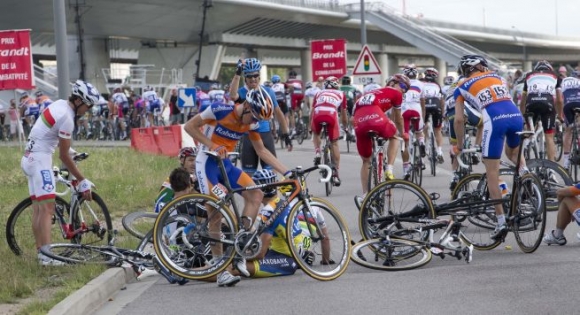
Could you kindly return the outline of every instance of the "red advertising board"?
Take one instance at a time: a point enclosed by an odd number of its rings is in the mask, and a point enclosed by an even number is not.
[[[311,48],[312,70],[312,77],[314,81],[319,77],[325,78],[330,76],[334,76],[339,78],[345,75],[347,71],[347,64],[346,39],[329,39],[325,40],[314,40],[310,42]]]
[[[30,38],[30,30],[8,30],[6,31],[0,31],[0,90],[13,89],[24,89],[26,90],[33,89],[33,81],[32,56]]]

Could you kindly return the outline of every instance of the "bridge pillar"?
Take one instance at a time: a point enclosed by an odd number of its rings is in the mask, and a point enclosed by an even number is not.
[[[382,72],[380,85],[383,85],[390,76],[399,72],[399,66],[397,57],[391,54],[383,53],[379,53],[377,59],[378,64]]]
[[[528,71],[531,71],[532,69],[532,61],[528,60],[527,60],[523,62],[523,70],[524,72]]]
[[[210,80],[215,80],[218,78],[223,58],[225,54],[226,48],[224,45],[209,45],[204,47],[203,46],[199,68],[200,66],[199,76],[203,78],[207,75]]]
[[[109,51],[106,43],[106,39],[100,38],[90,38],[85,36],[83,39],[83,60],[85,65],[84,70],[84,79],[92,84],[102,93],[110,93],[106,88],[106,80],[103,76],[101,69],[106,68],[110,68],[110,60]],[[77,35],[68,36],[69,73],[71,82],[81,78],[81,63],[80,50],[78,46],[79,41]]]
[[[445,60],[438,58],[434,58],[435,60],[435,69],[439,72],[439,76],[437,81],[440,85],[441,84],[443,83],[443,79],[446,75],[447,77],[447,64]]]
[[[311,50],[309,49],[304,49],[306,50],[301,50],[300,54],[301,72],[301,78],[304,83],[313,81],[312,74],[312,67]]]

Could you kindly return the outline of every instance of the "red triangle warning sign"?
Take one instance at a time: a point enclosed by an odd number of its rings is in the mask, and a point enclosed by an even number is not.
[[[381,73],[380,67],[379,67],[377,62],[372,53],[367,45],[364,45],[359,56],[357,60],[353,71],[353,75],[380,75]]]

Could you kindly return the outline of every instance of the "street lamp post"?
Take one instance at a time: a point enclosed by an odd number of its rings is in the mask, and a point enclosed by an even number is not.
[[[524,39],[523,33],[516,27],[512,25],[512,29],[516,30],[519,34],[521,39],[522,45],[522,70],[525,66],[525,63],[527,59],[526,50],[526,45]],[[514,35],[513,37],[516,42],[518,41],[516,36]]]

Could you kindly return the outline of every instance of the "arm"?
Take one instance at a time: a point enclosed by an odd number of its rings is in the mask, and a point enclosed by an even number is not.
[[[239,98],[238,90],[239,86],[239,82],[241,77],[241,73],[243,69],[244,62],[240,58],[236,66],[236,71],[232,80],[229,91],[230,95],[230,100],[234,101],[234,102],[238,100]]]
[[[559,201],[566,197],[573,197],[578,195],[578,189],[574,186],[570,186],[562,188],[561,188],[557,190],[557,196]]]
[[[420,100],[420,103],[422,111],[422,117],[425,118],[426,116],[425,100],[426,99],[422,97]]]
[[[209,148],[214,148],[214,143],[209,138],[205,136],[201,130],[201,128],[204,124],[204,122],[200,115],[201,114],[197,114],[184,125],[184,130],[197,142],[199,142]]]
[[[261,138],[253,139],[250,137],[253,146],[257,154],[263,161],[272,166],[275,170],[281,174],[285,174],[288,170],[264,145]]]
[[[260,235],[260,239],[262,243],[262,247],[260,251],[257,256],[253,259],[251,260],[260,260],[264,258],[270,246],[271,242],[271,239],[274,237],[270,234],[266,233],[263,233]]]
[[[457,147],[460,152],[463,148],[464,134],[465,134],[464,127],[465,122],[464,113],[464,105],[463,98],[461,96],[457,98],[455,106],[455,111],[454,128],[456,135]]]
[[[399,135],[403,136],[404,130],[404,123],[401,112],[401,108],[400,107],[398,108],[393,107],[392,114],[394,121],[399,133]]]
[[[520,111],[523,115],[525,112],[525,107],[527,96],[527,91],[523,91],[522,94],[519,106],[520,107]]]
[[[555,102],[556,108],[556,117],[562,120],[563,122],[563,102],[562,91],[560,88],[556,90],[556,104]]]
[[[60,138],[59,136],[59,157],[69,172],[71,174],[77,179],[80,184],[85,178],[79,170],[73,160],[73,159],[69,153],[71,141],[70,139]],[[92,198],[91,190],[83,192],[83,198],[91,202]]]
[[[275,117],[279,124],[282,134],[286,134],[287,135],[289,134],[289,130],[287,121],[282,111],[279,106],[276,106],[274,110],[274,113]]]

